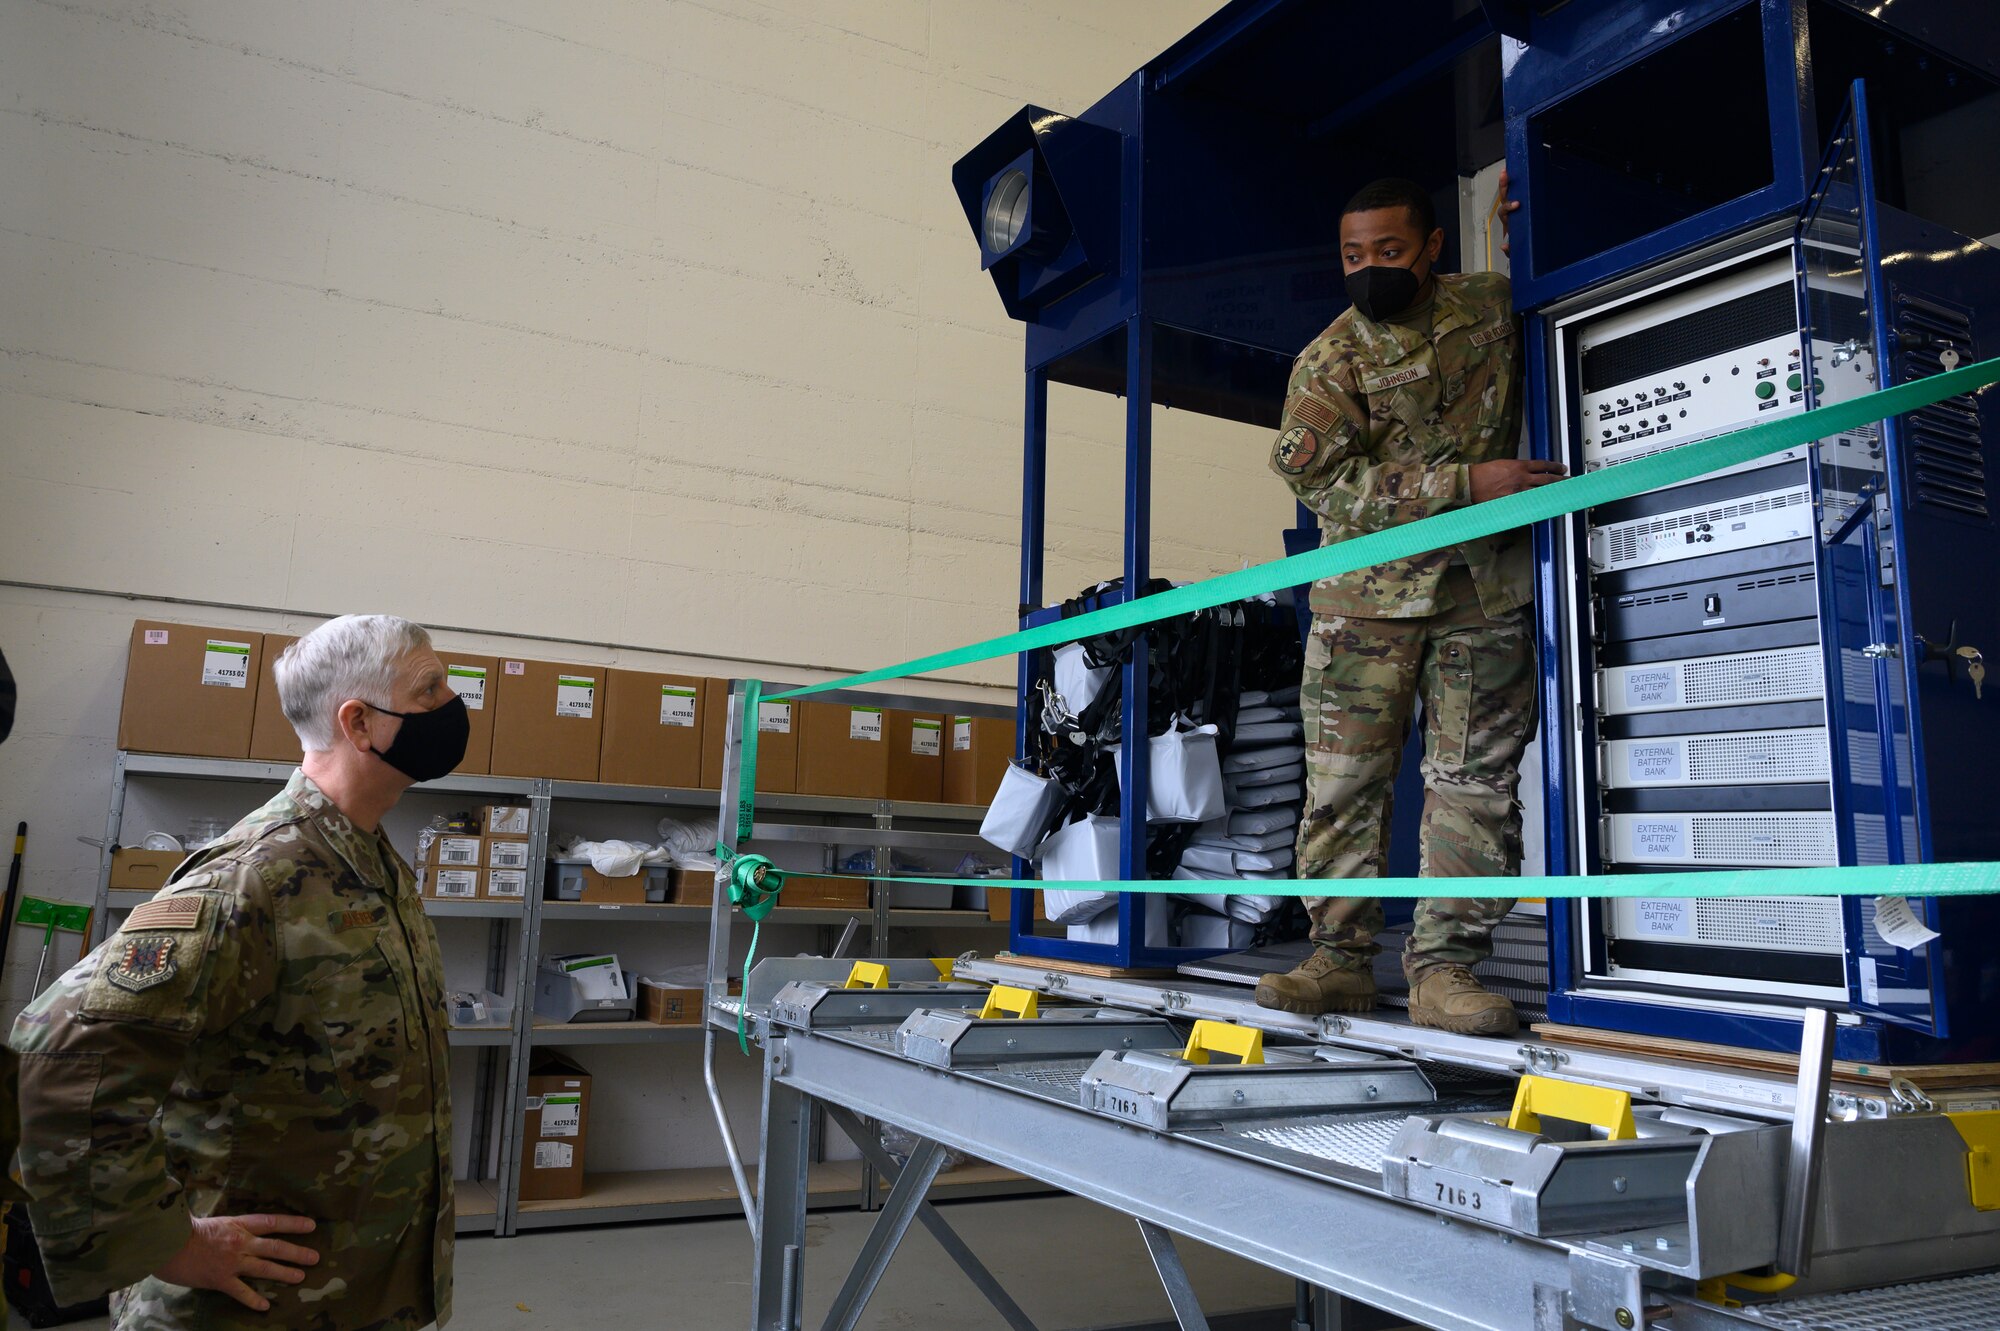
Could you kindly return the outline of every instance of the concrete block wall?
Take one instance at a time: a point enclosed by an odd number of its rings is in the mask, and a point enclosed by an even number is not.
[[[1216,0],[1011,0],[597,0],[557,6],[510,0],[185,0],[22,0],[0,8],[0,534],[0,642],[22,683],[19,729],[0,757],[0,819],[34,826],[24,891],[63,900],[89,897],[103,818],[129,620],[143,616],[298,632],[326,613],[385,608],[448,629],[445,643],[580,660],[814,678],[1004,631],[1015,600],[1021,339],[990,289],[948,183],[950,162],[1024,101],[1078,110],[1207,14]],[[1197,577],[1275,555],[1290,505],[1264,468],[1261,433],[1162,412],[1155,527],[1159,571]],[[1116,571],[1121,419],[1115,399],[1056,390],[1049,586],[1065,590]],[[1003,663],[933,690],[990,695],[1011,678]]]

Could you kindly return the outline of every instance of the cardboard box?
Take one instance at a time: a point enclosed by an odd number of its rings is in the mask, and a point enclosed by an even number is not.
[[[531,808],[524,805],[490,805],[478,809],[478,828],[481,836],[498,837],[528,837],[531,825]]]
[[[482,868],[486,862],[484,839],[474,835],[446,832],[432,840],[422,856],[422,865],[449,868]]]
[[[670,900],[676,904],[703,906],[712,906],[714,895],[714,876],[713,871],[672,869],[670,875]]]
[[[499,675],[489,684],[495,696],[490,769],[492,774],[595,782],[602,739],[602,668],[501,658]]]
[[[989,919],[996,921],[1011,921],[1012,888],[986,888],[987,912]],[[1034,919],[1046,921],[1045,898],[1039,894],[1034,897]]]
[[[587,864],[560,864],[552,862],[545,880],[545,899],[560,900],[558,883],[561,877],[573,875],[582,878],[581,894],[573,900],[586,904],[644,904],[647,900],[647,888],[654,875],[645,868],[638,874],[622,877],[612,877],[601,874]]]
[[[122,847],[113,849],[109,885],[111,890],[157,891],[163,887],[171,874],[189,856],[183,851],[155,851]]]
[[[641,1019],[659,1025],[692,1025],[700,1023],[703,993],[701,988],[677,987],[651,977],[640,976],[637,986]]]
[[[433,864],[425,867],[422,877],[422,895],[441,900],[469,901],[478,899],[482,884],[483,871],[477,868],[444,867]]]
[[[482,872],[480,883],[480,896],[485,899],[508,900],[525,903],[528,872],[527,868],[488,868]]]
[[[869,886],[868,882],[808,875],[792,875],[787,877],[778,902],[778,908],[851,909],[867,909],[870,905]]]
[[[529,1071],[518,1198],[522,1200],[576,1199],[582,1196],[591,1092],[591,1075],[571,1058],[544,1048],[533,1053]]]
[[[760,706],[760,717],[756,790],[765,793],[796,793],[798,789],[798,706],[791,703],[765,703]],[[702,770],[700,788],[719,790],[730,699],[728,681],[706,680],[701,708],[703,717]]]
[[[454,771],[463,774],[485,775],[491,772],[491,753],[495,719],[497,713],[494,680],[500,664],[496,658],[440,649],[437,654],[446,667],[448,685],[465,702],[469,724],[466,755]]]
[[[883,708],[809,702],[799,703],[798,792],[839,797],[883,799],[888,796],[890,746],[886,738],[886,714]]]
[[[990,805],[1016,749],[1016,722],[1012,719],[954,716],[951,720],[945,747],[941,799],[947,803],[981,806]]]
[[[488,869],[526,869],[529,864],[529,839],[525,837],[512,837],[492,836],[481,838],[484,851],[481,864]]]
[[[703,701],[710,694],[701,678],[621,669],[606,670],[604,728],[598,780],[609,783],[689,789],[701,788],[704,733]]]
[[[887,797],[891,800],[936,803],[941,799],[945,747],[947,743],[947,718],[940,714],[891,710],[887,715],[888,774]]]
[[[248,758],[263,659],[263,634],[140,619],[133,625],[117,740],[120,750],[240,759]]]
[[[266,635],[258,677],[253,724],[247,756],[252,760],[296,764],[302,761],[303,750],[296,732],[283,713],[274,676],[275,663],[284,650],[297,640],[296,636]]]

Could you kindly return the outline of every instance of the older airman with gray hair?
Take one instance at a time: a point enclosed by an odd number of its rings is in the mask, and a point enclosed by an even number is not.
[[[447,774],[462,759],[469,723],[423,628],[393,616],[345,616],[322,625],[290,646],[274,666],[281,703],[306,752],[284,791],[180,867],[164,889],[21,1015],[10,1042],[21,1055],[22,1172],[53,1287],[66,1303],[113,1292],[113,1326],[123,1331],[246,1328],[403,1331],[445,1322],[450,1314],[453,1219],[447,1027],[437,943],[411,874],[380,826],[410,784]]]

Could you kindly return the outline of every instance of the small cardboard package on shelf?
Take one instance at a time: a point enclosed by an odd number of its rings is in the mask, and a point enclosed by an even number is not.
[[[708,694],[707,681],[691,676],[614,669],[606,671],[604,731],[598,779],[605,783],[686,789],[701,788],[703,743],[703,702]]]
[[[486,899],[521,902],[525,903],[528,872],[527,868],[489,868],[482,873],[480,895]]]
[[[640,872],[631,876],[614,877],[601,874],[585,860],[554,859],[549,862],[544,894],[546,900],[590,904],[659,904],[668,901],[669,871],[666,865],[652,864],[643,865]]]
[[[422,895],[439,900],[471,901],[479,898],[483,871],[477,868],[448,868],[433,864],[425,867],[422,877]]]
[[[498,836],[481,837],[484,852],[482,864],[489,869],[508,869],[523,870],[528,867],[530,842],[528,837]]]
[[[891,750],[886,738],[886,712],[882,707],[806,702],[799,703],[798,791],[803,794],[866,799],[887,799]]]
[[[490,769],[492,774],[576,781],[597,781],[602,735],[602,668],[502,658],[498,677],[490,682],[496,698]]]
[[[183,851],[154,851],[137,848],[113,848],[109,882],[110,890],[145,891],[158,891],[177,867],[188,857]]]
[[[983,806],[992,801],[1016,748],[1016,726],[1012,719],[953,716],[946,743],[942,781],[942,803]]]
[[[941,800],[947,718],[937,714],[890,710],[887,714],[887,745],[888,751],[887,798],[898,801],[936,803]]]
[[[480,835],[490,837],[527,837],[530,833],[531,808],[526,805],[490,805],[481,807],[478,811],[478,826]]]
[[[518,1197],[524,1201],[579,1199],[584,1192],[584,1153],[587,1140],[592,1077],[578,1062],[553,1050],[535,1050],[530,1061]]]
[[[286,648],[297,641],[297,636],[265,635],[256,691],[253,725],[247,755],[251,760],[295,764],[302,762],[303,750],[296,732],[283,713],[274,673],[276,661]]]
[[[117,738],[120,750],[235,759],[248,758],[263,656],[262,633],[142,620],[133,625]]]
[[[657,975],[638,977],[639,1012],[643,1020],[660,1025],[694,1025],[700,1022],[705,974],[700,967],[683,967]]]
[[[765,702],[759,706],[757,770],[755,788],[758,792],[786,794],[798,792],[798,707],[790,702]],[[727,680],[705,680],[702,692],[702,759],[700,788],[719,790],[731,697]]]
[[[675,868],[670,873],[670,899],[674,904],[704,906],[713,905],[715,876],[712,870],[686,870]]]

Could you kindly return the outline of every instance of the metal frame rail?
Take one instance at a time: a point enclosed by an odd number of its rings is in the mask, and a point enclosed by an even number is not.
[[[1829,1115],[1829,1045],[1824,1014],[1789,1095],[1808,1112],[1697,1109],[1666,1060],[1626,1056],[1619,1080],[1656,1085],[1616,1098],[1637,1129],[1594,1134],[1503,1117],[1514,1075],[1551,1065],[1524,1052],[1541,1046],[1489,1040],[1486,1060],[1465,1059],[1457,1038],[1385,1021],[1353,1021],[1336,1033],[1273,1021],[1282,1066],[1193,1068],[1138,1031],[1176,1037],[1193,1014],[1187,994],[1157,981],[1152,1005],[1127,994],[1122,1013],[1034,975],[1046,1004],[1037,1018],[1001,1022],[975,1017],[976,987],[900,983],[921,969],[898,962],[900,992],[842,992],[840,963],[776,960],[758,965],[743,996],[765,1055],[752,1331],[799,1331],[804,1288],[804,1166],[814,1108],[865,1140],[864,1120],[898,1124],[919,1139],[823,1326],[853,1329],[909,1225],[949,1228],[923,1202],[942,1150],[964,1151],[1133,1217],[1182,1328],[1206,1327],[1172,1242],[1192,1237],[1326,1292],[1439,1331],[1737,1331],[1750,1327],[1989,1331],[2000,1302],[2000,1208],[1982,1210],[1967,1178],[1967,1146],[1944,1114]],[[1329,1112],[1293,1088],[1361,1072],[1392,1107]],[[1032,1324],[955,1238],[944,1246],[1013,1328]],[[963,958],[957,980],[1021,979],[1027,968]],[[1797,1290],[1743,1309],[1721,1300],[1718,1276],[1740,1289]],[[1401,1091],[1414,1067],[1436,1084],[1436,1103],[1412,1110]],[[1197,1072],[1241,1076],[1177,1101]],[[1093,1061],[1077,1031],[1106,1030]],[[734,1006],[711,1010],[711,1030],[735,1021]],[[1580,1090],[1568,1078],[1539,1080],[1535,1089]],[[1327,1324],[1302,1305],[1297,1325]],[[1874,1287],[1913,1281],[1894,1299]],[[1463,1072],[1483,1091],[1452,1090]],[[1460,1185],[1484,1196],[1468,1210]],[[1781,1078],[1745,1073],[1768,1090]]]

